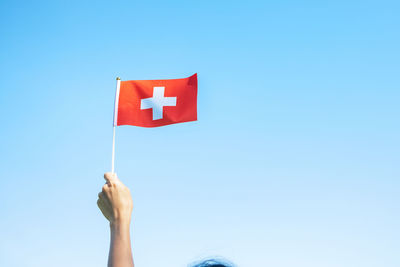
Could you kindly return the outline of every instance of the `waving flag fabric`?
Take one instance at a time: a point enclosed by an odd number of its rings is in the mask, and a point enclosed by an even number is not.
[[[114,126],[129,125],[144,127],[155,127],[184,122],[197,121],[197,73],[187,78],[179,79],[157,80],[142,80],[120,81],[120,85],[117,89],[115,106],[114,121]]]

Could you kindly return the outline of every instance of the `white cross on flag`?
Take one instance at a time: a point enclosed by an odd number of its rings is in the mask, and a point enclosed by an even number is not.
[[[152,109],[152,112],[153,120],[158,120],[163,118],[163,107],[166,106],[176,106],[176,101],[177,97],[165,97],[164,95],[165,87],[153,87],[153,97],[149,98],[141,99],[141,104],[140,108],[141,110],[146,109]]]

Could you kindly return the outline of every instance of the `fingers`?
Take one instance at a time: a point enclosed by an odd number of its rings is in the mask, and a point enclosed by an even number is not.
[[[111,207],[111,204],[109,198],[108,199],[107,194],[103,191],[99,193],[98,194],[98,204],[99,202],[103,205],[109,207]]]
[[[111,222],[112,218],[111,212],[110,214],[111,209],[104,201],[102,198],[99,198],[97,201],[97,205],[102,213],[106,218],[108,220]]]
[[[100,209],[102,208],[103,203],[101,199],[100,198],[97,200],[97,204]]]
[[[103,193],[108,192],[106,191],[110,188],[108,187],[111,187],[110,183],[107,183],[103,185],[102,188],[102,192],[105,192]]]
[[[101,192],[99,192],[98,195],[99,199],[103,199],[107,196],[105,196],[103,191]]]
[[[103,199],[99,197],[97,201],[97,203],[98,207],[102,210],[103,207],[105,206],[104,201],[105,200],[101,200]]]
[[[103,205],[107,204],[107,201],[105,197],[104,197],[102,192],[99,193],[99,199],[98,197],[97,203]]]
[[[119,181],[118,177],[117,177],[116,173],[114,173],[108,172],[104,174],[104,178],[106,181],[106,183],[111,183],[115,182],[114,183]]]

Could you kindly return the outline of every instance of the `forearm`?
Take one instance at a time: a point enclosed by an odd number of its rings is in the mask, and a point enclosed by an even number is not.
[[[130,236],[130,222],[114,223],[116,222],[110,224],[110,228],[111,238],[109,255],[108,262],[108,267],[134,267],[132,255]]]

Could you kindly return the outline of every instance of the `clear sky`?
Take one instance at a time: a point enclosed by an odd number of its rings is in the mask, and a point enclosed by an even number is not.
[[[117,128],[116,172],[132,190],[134,201],[133,247],[136,267],[185,267],[187,263],[207,256],[221,255],[235,262],[241,267],[379,267],[400,267],[400,143],[399,139],[400,93],[400,1],[150,1],[20,1],[0,0],[0,101],[1,145],[0,164],[2,173],[0,191],[0,265],[5,267],[82,266],[105,266],[109,243],[108,225],[95,204],[103,182],[103,173],[110,170],[113,108],[116,75],[124,80],[143,79],[183,78],[197,72],[199,81],[198,121],[151,129],[126,126]]]

